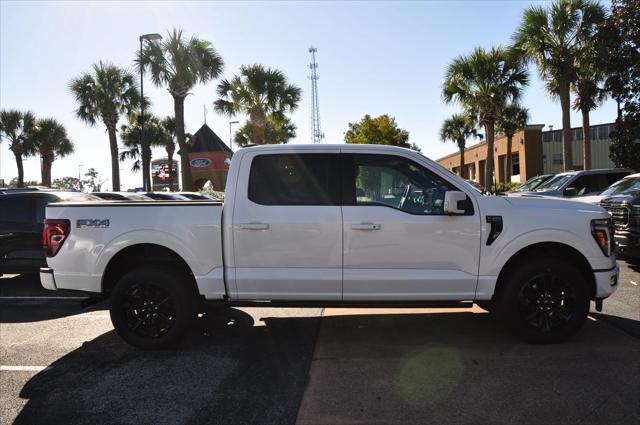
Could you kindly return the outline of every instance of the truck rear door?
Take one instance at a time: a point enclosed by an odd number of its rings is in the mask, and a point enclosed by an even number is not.
[[[237,181],[232,220],[233,260],[229,273],[235,285],[237,299],[302,300],[342,300],[342,219],[340,203],[340,169],[338,148],[320,153],[304,153],[297,149],[288,154],[280,149],[272,154],[264,151],[247,152],[243,158]]]

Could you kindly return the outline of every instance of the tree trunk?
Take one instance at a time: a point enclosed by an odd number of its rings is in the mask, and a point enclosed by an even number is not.
[[[506,183],[510,183],[511,181],[512,167],[512,143],[513,135],[508,134],[507,137],[507,146],[505,172],[504,176],[505,182]]]
[[[106,125],[109,138],[111,158],[112,190],[115,191],[120,191],[119,164],[118,148],[116,136],[116,123]]]
[[[169,170],[169,185],[170,191],[174,191],[173,174],[173,158],[174,150],[172,149],[167,149],[167,154]]]
[[[568,82],[560,82],[559,93],[562,112],[562,124],[563,128],[562,135],[563,163],[563,168],[564,172],[573,170],[573,165],[571,155],[571,145],[572,137],[570,119],[570,86]]]
[[[460,177],[464,179],[467,179],[467,168],[465,165],[464,159],[465,147],[465,143],[463,140],[462,143],[458,142],[459,149],[459,153],[460,157],[459,156],[460,166]]]
[[[184,98],[178,97],[174,97],[174,109],[176,129],[176,136],[180,151],[180,157],[182,181],[182,190],[187,191],[194,191],[194,183],[192,177],[189,158],[189,147],[186,142],[186,138],[184,128]]]
[[[266,119],[265,114],[261,111],[255,110],[250,112],[249,118],[251,123],[253,143],[259,145],[264,144],[264,137],[265,133]]]
[[[581,108],[582,115],[583,137],[583,167],[585,171],[591,169],[590,130],[590,112],[588,108]]]
[[[487,191],[491,192],[495,191],[493,174],[494,166],[494,121],[489,121],[485,123],[485,129],[487,144],[487,154],[485,166],[485,187]]]
[[[41,156],[41,179],[43,186],[51,188],[51,174],[53,153],[42,153]]]
[[[141,161],[143,169],[143,177],[144,185],[151,191],[153,191],[153,187],[152,185],[150,173],[151,150],[148,139],[145,142],[146,147],[142,156],[142,161]]]
[[[23,154],[14,152],[14,154],[18,171],[18,176],[17,187],[19,188],[23,188],[24,186],[24,175],[23,162],[22,155]]]

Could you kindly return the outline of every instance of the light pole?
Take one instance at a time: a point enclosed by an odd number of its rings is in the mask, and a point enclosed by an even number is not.
[[[238,121],[231,121],[229,122],[229,126],[230,144],[229,146],[232,150],[232,126],[233,124],[237,124],[240,122]]]
[[[139,37],[140,47],[140,87],[141,91],[140,106],[140,129],[141,127],[140,138],[141,153],[143,172],[143,187],[145,191],[150,191],[150,171],[146,165],[148,161],[148,150],[144,138],[144,103],[143,80],[144,68],[142,64],[143,52],[143,41],[153,41],[162,39],[162,35],[155,33],[146,34]]]
[[[83,165],[85,164],[78,164],[78,183],[80,192],[82,192],[83,186],[82,188],[81,171],[81,167],[85,166]]]

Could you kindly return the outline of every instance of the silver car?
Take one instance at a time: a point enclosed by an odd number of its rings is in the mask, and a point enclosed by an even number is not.
[[[598,195],[608,187],[617,181],[635,172],[629,169],[597,169],[593,170],[572,171],[558,174],[543,183],[530,192],[521,192],[522,196],[538,195],[541,196],[566,197],[574,197]]]

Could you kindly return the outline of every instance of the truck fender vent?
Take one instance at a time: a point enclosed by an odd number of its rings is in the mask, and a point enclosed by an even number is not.
[[[491,245],[499,236],[502,232],[503,228],[503,220],[501,216],[486,216],[486,221],[491,225],[489,234],[486,243],[487,246]]]

